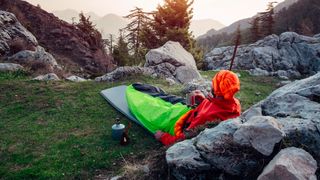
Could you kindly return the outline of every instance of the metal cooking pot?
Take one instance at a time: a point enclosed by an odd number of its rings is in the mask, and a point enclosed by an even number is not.
[[[112,139],[115,140],[120,140],[123,134],[125,129],[125,125],[121,124],[120,125],[120,120],[118,117],[116,120],[116,125],[115,123],[112,127]]]

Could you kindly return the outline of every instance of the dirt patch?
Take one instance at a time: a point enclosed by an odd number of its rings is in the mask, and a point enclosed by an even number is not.
[[[120,167],[119,173],[115,175],[116,171],[108,170],[98,170],[95,175],[94,179],[98,180],[116,178],[114,179],[127,180],[127,179],[134,180],[140,180],[167,179],[171,179],[169,173],[168,168],[165,157],[165,153],[168,148],[162,147],[158,149],[151,151],[146,155],[137,155],[130,157],[122,157],[114,164],[118,164],[117,167]]]

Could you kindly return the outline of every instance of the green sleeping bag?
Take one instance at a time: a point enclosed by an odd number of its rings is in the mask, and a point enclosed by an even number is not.
[[[153,97],[147,94],[141,92],[137,90],[131,85],[127,87],[126,96],[129,108],[131,112],[143,125],[146,128],[153,134],[158,130],[169,133],[174,136],[174,126],[177,120],[184,114],[190,110],[187,106],[180,103],[175,104],[171,104],[170,102],[165,101],[162,99],[157,97]]]

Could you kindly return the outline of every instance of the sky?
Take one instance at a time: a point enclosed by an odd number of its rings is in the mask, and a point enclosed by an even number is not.
[[[144,11],[151,11],[155,10],[158,4],[162,4],[163,0],[25,0],[35,5],[39,4],[44,9],[50,12],[55,10],[74,9],[78,11],[89,12],[94,12],[99,15],[103,16],[107,14],[112,13],[123,16],[129,14],[129,11],[135,7],[140,7],[144,9]],[[270,0],[194,0],[193,8],[195,13],[193,15],[194,19],[213,19],[219,21],[225,25],[229,25],[234,22],[241,19],[250,17],[254,15],[258,12],[264,11],[267,5]],[[277,0],[278,4],[279,3],[285,0]]]

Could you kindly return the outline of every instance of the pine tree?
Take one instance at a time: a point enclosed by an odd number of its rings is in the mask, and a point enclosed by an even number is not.
[[[159,5],[154,15],[154,30],[156,34],[158,44],[156,45],[160,46],[169,40],[176,41],[180,42],[180,43],[185,49],[190,50],[192,43],[193,38],[189,30],[190,23],[192,18],[193,9],[191,7],[193,3],[193,0],[189,2],[189,0],[165,0],[163,7]]]
[[[86,17],[83,12],[80,12],[79,17],[79,23],[75,25],[84,32],[90,34],[94,34],[95,29],[95,25],[93,25],[93,24],[90,20],[90,16]]]
[[[82,11],[79,15],[79,21],[76,25],[82,32],[89,35],[89,37],[90,38],[86,39],[92,47],[97,47],[103,49],[105,48],[105,45],[103,41],[101,33],[96,29],[94,24],[90,21],[90,16],[86,17]]]
[[[114,59],[118,66],[122,66],[129,65],[130,56],[129,54],[128,43],[125,41],[124,36],[122,32],[122,30],[120,30],[120,35],[118,39],[117,45],[115,46],[114,47],[112,53]]]
[[[199,68],[201,68],[202,64],[201,60],[202,60],[203,53],[201,49],[197,44],[189,29],[192,17],[193,17],[193,10],[192,6],[194,1],[192,0],[165,0],[162,6],[159,5],[153,15],[153,25],[152,27],[153,31],[151,31],[150,36],[155,40],[150,43],[153,47],[157,47],[161,46],[169,40],[178,42],[188,51],[193,55]]]
[[[263,12],[259,13],[260,17],[261,23],[262,32],[263,36],[267,36],[273,34],[274,30],[274,22],[275,24],[274,17],[274,4],[278,2],[269,2],[267,6],[267,8],[265,12]]]
[[[258,16],[254,17],[254,18],[250,24],[251,24],[250,30],[251,32],[251,41],[254,42],[255,42],[261,38],[260,30],[261,32],[260,25],[260,18],[261,17]]]
[[[144,55],[144,50],[143,50],[141,38],[143,29],[150,20],[149,16],[148,18],[149,13],[144,12],[142,8],[140,8],[136,7],[136,8],[130,11],[131,13],[124,17],[131,20],[131,21],[124,29],[129,33],[126,35],[126,39],[127,37],[130,48],[131,51],[132,49],[135,58],[133,64],[137,64],[141,63],[142,60]]]

